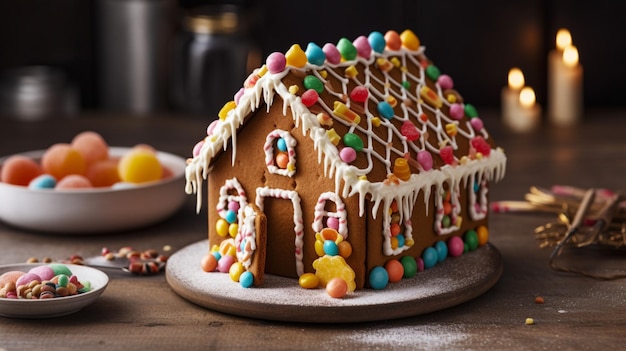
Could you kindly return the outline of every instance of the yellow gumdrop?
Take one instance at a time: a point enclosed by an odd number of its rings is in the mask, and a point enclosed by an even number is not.
[[[125,154],[120,160],[118,166],[118,171],[120,179],[124,182],[135,183],[141,183],[160,180],[163,172],[160,162],[155,154],[144,149],[136,148]]]
[[[324,256],[325,254],[323,247],[323,240],[316,240],[315,243],[315,251],[318,256]]]
[[[236,262],[231,265],[231,266],[229,270],[229,275],[231,279],[235,282],[239,282],[240,277],[244,270],[243,264],[240,262]]]
[[[420,40],[419,39],[411,30],[407,29],[400,34],[400,38],[402,42],[402,45],[408,49],[413,51],[419,49],[420,44]]]
[[[224,120],[227,116],[230,111],[236,108],[236,104],[235,101],[229,101],[222,107],[218,113],[218,116],[220,120]]]
[[[237,223],[233,223],[229,225],[228,232],[231,237],[235,238],[238,232],[238,225]]]
[[[486,226],[482,225],[477,228],[476,229],[476,234],[477,232],[479,246],[481,246],[485,245],[488,241],[489,236],[489,232]]]
[[[313,273],[303,273],[299,278],[299,284],[302,288],[309,289],[313,289],[318,287],[320,282],[318,277]]]
[[[295,67],[300,68],[304,67],[308,61],[306,54],[298,44],[295,44],[286,52],[285,56],[287,65]]]
[[[338,277],[343,279],[348,284],[348,291],[354,291],[356,287],[354,270],[347,264],[343,257],[339,256],[330,256],[326,255],[317,259],[313,263],[313,267],[316,271],[315,275],[319,278],[321,284],[324,288],[331,279]]]
[[[223,237],[224,237],[228,234],[229,224],[225,219],[224,219],[221,218],[216,221],[216,230],[217,234]]]

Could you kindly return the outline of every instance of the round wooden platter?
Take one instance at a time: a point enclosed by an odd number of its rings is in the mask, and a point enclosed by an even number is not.
[[[423,314],[451,307],[478,297],[495,285],[502,273],[502,259],[500,253],[493,245],[489,244],[455,258],[449,258],[432,268],[419,273],[415,277],[388,284],[384,290],[363,289],[350,293],[343,298],[337,299],[328,296],[325,289],[302,289],[296,280],[266,274],[264,285],[260,287],[244,288],[232,281],[227,273],[206,273],[200,267],[201,258],[208,252],[208,242],[204,240],[185,247],[171,256],[167,263],[166,274],[167,282],[177,294],[194,303],[213,310],[246,317],[269,320],[296,322],[329,323],[362,322],[395,319]]]

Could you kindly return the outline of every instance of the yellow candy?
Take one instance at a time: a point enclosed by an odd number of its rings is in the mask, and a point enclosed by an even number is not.
[[[230,111],[236,108],[236,104],[235,101],[229,101],[222,107],[218,114],[218,116],[220,120],[224,120],[227,116]]]
[[[328,138],[334,145],[338,145],[338,144],[341,139],[341,138],[336,132],[334,129],[334,128],[331,129],[326,131],[326,134]]]
[[[286,65],[300,68],[304,67],[308,61],[306,54],[298,44],[294,44],[285,54],[286,60]]]
[[[229,270],[229,275],[231,279],[235,282],[239,282],[240,277],[243,272],[245,271],[242,263],[240,262],[236,262],[231,265],[231,266]]]
[[[328,126],[329,127],[333,125],[333,121],[331,117],[327,114],[323,112],[321,112],[317,115],[317,119],[320,124],[324,126]]]
[[[357,76],[358,75],[358,71],[354,65],[352,65],[346,68],[344,73],[347,78],[353,78]]]
[[[118,171],[120,179],[125,182],[136,183],[141,183],[160,180],[162,176],[162,167],[155,153],[145,149],[136,148],[124,155],[120,160],[118,166]]]
[[[441,107],[443,103],[438,94],[431,89],[426,85],[424,85],[420,90],[420,96],[424,101],[430,105],[435,108],[439,108]]]
[[[228,232],[231,237],[235,238],[238,232],[238,225],[237,223],[233,223],[229,225]]]
[[[372,125],[376,127],[378,127],[381,125],[381,121],[380,118],[376,117],[374,117],[370,120],[372,121]]]
[[[400,67],[401,65],[401,61],[396,57],[392,57],[391,60],[390,60],[392,64],[396,67]]]
[[[410,179],[411,175],[410,169],[407,160],[403,158],[397,158],[394,162],[393,173],[400,179],[404,181],[408,181]]]
[[[456,136],[457,132],[457,127],[455,123],[447,123],[445,127],[446,133],[451,137],[452,137]]]
[[[397,99],[394,96],[390,95],[388,96],[387,96],[386,100],[391,106],[392,107],[396,107],[397,103]]]
[[[309,289],[313,289],[318,287],[320,282],[318,277],[313,273],[305,273],[300,276],[299,280],[299,284],[302,288]]]
[[[378,67],[381,71],[386,72],[390,71],[394,66],[390,61],[384,58],[378,58],[376,61],[376,63]]]
[[[261,77],[265,75],[268,71],[268,69],[266,65],[263,65],[259,70],[257,73],[258,76]]]
[[[234,241],[234,239],[228,239],[221,242],[219,251],[222,256],[226,256],[227,255],[231,256],[236,257],[236,249]]]
[[[313,263],[313,267],[316,271],[315,275],[319,278],[321,284],[324,288],[331,279],[338,277],[343,279],[347,283],[349,292],[354,291],[356,287],[356,284],[354,280],[355,274],[353,270],[345,261],[343,257],[339,256],[330,256],[326,255],[317,259]]]
[[[412,247],[414,244],[414,240],[412,239],[406,239],[405,242],[405,246],[410,247]]]
[[[219,252],[219,246],[217,245],[213,245],[211,248],[210,252],[212,253],[215,252]]]
[[[359,124],[360,122],[361,117],[356,113],[350,109],[343,103],[339,101],[335,101],[334,104],[333,108],[334,106],[333,112],[334,114],[348,122]]]
[[[419,49],[420,44],[420,40],[419,39],[411,30],[407,29],[408,30],[404,30],[400,35],[400,38],[402,42],[402,45],[406,48],[413,51]]]
[[[229,224],[225,219],[220,218],[220,219],[217,220],[216,225],[216,230],[217,234],[223,237],[224,237],[228,234]]]
[[[291,85],[288,90],[290,91],[288,92],[294,95],[299,91],[299,87],[296,85]]]
[[[325,70],[320,70],[319,73],[322,78],[326,79],[328,75],[328,72]]]
[[[488,241],[489,236],[489,232],[486,226],[482,225],[476,229],[476,234],[477,232],[479,246],[481,246],[485,245]]]
[[[390,238],[391,248],[394,250],[398,248],[399,243],[397,238],[396,237],[392,237]]]
[[[326,255],[325,254],[323,246],[323,240],[316,240],[314,246],[316,254],[321,257],[322,256]]]

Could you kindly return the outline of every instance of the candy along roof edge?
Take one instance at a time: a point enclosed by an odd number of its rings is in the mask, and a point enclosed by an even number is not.
[[[211,169],[211,161],[226,147],[231,139],[233,163],[237,150],[237,131],[244,123],[246,117],[265,103],[268,111],[277,93],[283,101],[283,115],[287,115],[289,107],[296,126],[312,139],[318,152],[318,161],[324,168],[324,175],[335,178],[336,192],[344,181],[343,197],[358,194],[361,200],[361,216],[364,211],[364,203],[369,193],[374,204],[372,211],[375,217],[378,205],[389,206],[393,200],[401,203],[423,191],[427,201],[433,184],[438,190],[445,183],[452,185],[465,184],[472,174],[477,174],[490,180],[500,180],[505,174],[506,157],[500,148],[492,149],[484,140],[488,135],[472,106],[453,103],[441,98],[443,89],[453,87],[449,77],[422,65],[416,57],[423,56],[424,49],[413,32],[407,30],[399,34],[392,30],[383,35],[375,31],[367,37],[361,36],[353,42],[343,38],[335,45],[327,44],[322,48],[313,43],[309,44],[305,53],[296,43],[285,53],[271,53],[263,66],[257,69],[247,78],[243,88],[235,95],[235,99],[225,104],[216,120],[207,129],[207,136],[194,147],[193,159],[188,160],[185,192],[198,194],[197,209],[201,208],[201,186]],[[345,77],[335,76],[342,83],[342,92],[334,92],[339,97],[348,95],[347,82],[356,77],[354,65],[359,62],[368,67],[390,65],[401,68],[411,59],[421,69],[420,76],[409,76],[420,84],[415,90],[403,89],[401,98],[414,100],[417,111],[430,110],[436,117],[436,121],[424,120],[419,123],[420,114],[408,108],[402,108],[404,116],[387,115],[391,107],[385,98],[393,91],[379,92],[367,81],[358,83],[368,88],[367,98],[379,98],[377,111],[364,110],[367,128],[360,127],[360,115],[351,110],[348,101],[328,107],[313,88],[299,95],[281,81],[291,70],[310,71],[320,80],[324,80],[319,71],[335,74],[338,68],[345,68]],[[308,108],[317,103],[322,106],[327,115],[336,123],[341,123],[368,135],[374,124],[388,128],[390,137],[402,139],[403,150],[390,149],[384,157],[370,150],[364,150],[368,155],[368,168],[360,169],[345,162],[324,125],[324,119]],[[417,160],[412,162],[420,170],[402,181],[393,175],[391,156],[398,157],[411,151],[417,154]],[[462,135],[480,152],[459,158],[450,153],[456,146],[456,134]],[[390,178],[384,181],[371,182],[366,178],[374,160],[386,164]],[[444,150],[446,164],[439,168],[432,168],[432,152],[444,157]],[[438,75],[436,92],[425,86],[426,75]],[[387,118],[398,118],[412,123],[407,128],[397,129]],[[440,145],[430,145],[424,136],[428,133],[436,133]],[[451,115],[460,113],[460,117],[447,116],[439,109],[444,103],[449,105]],[[467,126],[458,126],[463,115],[473,115]],[[389,62],[390,57],[400,58],[404,61]],[[368,140],[367,146],[376,141],[375,136]],[[382,84],[403,84],[390,80]],[[376,78],[367,73],[366,80]],[[405,69],[402,74],[411,75]]]

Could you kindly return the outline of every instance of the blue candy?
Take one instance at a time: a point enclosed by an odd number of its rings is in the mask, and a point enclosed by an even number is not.
[[[424,250],[422,254],[422,258],[424,263],[424,268],[426,269],[431,268],[435,266],[438,260],[438,255],[436,250],[433,247],[429,247]]]
[[[439,263],[443,262],[446,258],[448,254],[448,249],[447,244],[442,241],[437,241],[434,246],[435,249],[437,253],[437,262]]]
[[[339,254],[339,250],[337,245],[334,241],[330,240],[325,240],[323,244],[324,253],[330,256],[335,256]]]
[[[389,103],[385,101],[382,101],[378,103],[377,109],[380,115],[389,120],[393,118],[394,114],[394,112],[393,108]]]
[[[324,64],[326,57],[322,49],[316,44],[312,42],[310,42],[307,46],[305,53],[309,62],[312,64],[320,66]]]
[[[368,43],[369,41],[371,47],[374,51],[378,53],[382,53],[384,50],[386,46],[386,42],[383,35],[379,32],[375,31],[368,36]]]
[[[56,185],[56,180],[53,176],[46,174],[44,174],[37,177],[32,180],[31,181],[28,186],[31,189],[53,189]]]
[[[369,279],[369,283],[371,288],[376,290],[380,290],[384,289],[387,285],[389,281],[389,277],[388,273],[384,267],[380,266],[375,266],[370,272]]]
[[[248,288],[252,286],[253,284],[254,278],[252,273],[248,271],[244,271],[246,272],[241,273],[239,280],[240,285],[245,288]]]
[[[237,222],[237,216],[236,212],[232,210],[228,210],[225,214],[225,218],[224,218],[227,222],[231,224]]]
[[[283,138],[279,138],[277,141],[277,147],[280,151],[285,152],[287,151],[287,146],[286,142]]]

